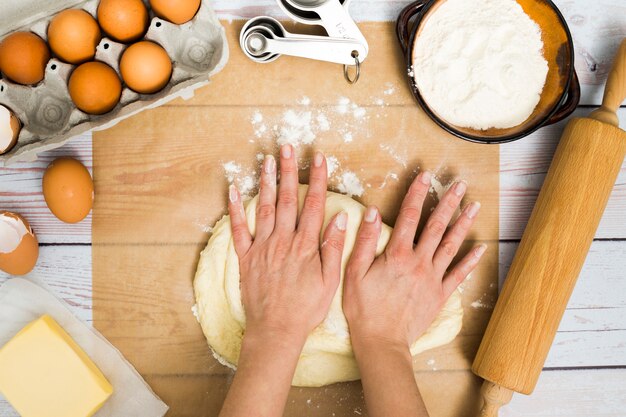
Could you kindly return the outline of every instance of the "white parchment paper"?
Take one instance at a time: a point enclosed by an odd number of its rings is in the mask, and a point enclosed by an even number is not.
[[[0,347],[6,343],[26,325],[44,314],[48,314],[55,319],[90,357],[113,386],[115,392],[95,415],[97,417],[131,416],[135,417],[163,417],[169,407],[159,399],[129,362],[125,360],[121,353],[98,332],[74,316],[64,303],[45,289],[29,280],[20,278],[11,278],[0,289]]]

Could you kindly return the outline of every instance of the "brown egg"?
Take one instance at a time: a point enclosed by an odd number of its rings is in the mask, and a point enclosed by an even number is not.
[[[98,115],[106,113],[112,110],[118,103],[120,99],[122,90],[121,82],[116,72],[109,66],[101,62],[95,61],[82,64],[73,71],[68,84],[70,96],[77,107],[85,113]]]
[[[43,194],[47,205],[51,212],[58,218],[67,223],[77,223],[84,219],[89,213],[93,206],[94,194],[94,188],[92,179],[88,171],[85,166],[75,159],[62,157],[55,160],[48,166],[43,177]]]
[[[101,0],[98,7],[97,13],[97,17],[101,27],[106,34],[114,40],[124,43],[128,43],[133,42],[141,38],[147,30],[149,22],[148,10],[142,0]]]
[[[100,29],[97,22],[90,14],[83,10],[66,10],[56,15],[51,21],[48,28],[48,42],[53,53],[66,63],[77,64],[91,60],[95,57],[96,48],[102,37]]]
[[[6,37],[0,44],[0,71],[9,79],[17,83],[25,85],[31,85],[36,84],[43,80],[46,66],[50,58],[50,53],[45,41],[33,33],[27,32],[16,32]]]
[[[0,270],[13,275],[22,275],[26,274],[32,270],[36,264],[39,252],[38,240],[29,224],[24,218],[17,214],[5,211],[0,213]]]
[[[155,43],[148,41],[142,41],[128,47],[124,52],[121,58],[120,65],[120,71],[123,79],[129,88],[141,94],[150,94],[158,91],[165,87],[169,81],[172,73],[172,66],[171,61],[166,51],[160,46]]]
[[[201,0],[150,0],[150,5],[157,16],[176,24],[182,24],[191,20],[196,14],[200,8]]]
[[[0,105],[0,155],[8,152],[16,145],[21,129],[21,123],[12,111],[3,105]]]

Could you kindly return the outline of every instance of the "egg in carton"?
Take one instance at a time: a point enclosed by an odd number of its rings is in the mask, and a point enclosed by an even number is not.
[[[172,73],[168,84],[157,93],[146,95],[137,93],[124,85],[119,103],[113,110],[102,115],[91,115],[79,110],[72,101],[68,88],[69,79],[76,66],[61,61],[53,57],[46,66],[44,79],[35,86],[20,85],[4,78],[0,80],[0,104],[11,110],[21,122],[22,126],[17,143],[10,151],[0,157],[0,163],[7,164],[22,161],[34,161],[38,153],[59,147],[74,137],[89,131],[106,129],[127,118],[146,109],[157,107],[179,97],[186,99],[193,97],[195,90],[208,84],[212,76],[221,70],[226,64],[229,54],[225,32],[207,0],[202,0],[199,10],[191,21],[178,25],[155,16],[151,9],[149,28],[142,40],[152,41],[164,48],[172,62]],[[10,31],[0,34],[2,38],[18,31],[30,31],[47,41],[47,31],[50,20],[58,13],[66,9],[82,9],[95,18],[100,0],[75,1],[67,0],[46,1],[36,0],[22,0],[13,4],[0,5],[0,26]],[[121,79],[119,64],[122,53],[133,43],[123,44],[106,37],[105,33],[96,50],[95,61],[100,61],[113,68]],[[9,12],[1,10],[8,7]]]

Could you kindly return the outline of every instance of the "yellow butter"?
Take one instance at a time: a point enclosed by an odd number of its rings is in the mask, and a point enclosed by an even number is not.
[[[113,388],[95,364],[67,333],[49,315],[45,315],[26,326],[0,350],[0,391],[22,417],[88,417],[93,415],[112,394]]]

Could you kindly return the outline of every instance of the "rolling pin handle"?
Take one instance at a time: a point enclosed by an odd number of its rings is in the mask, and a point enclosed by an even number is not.
[[[626,97],[626,39],[624,39],[617,53],[611,70],[608,77],[605,89],[605,93],[602,106],[591,114],[591,117],[602,122],[618,127],[619,125],[619,120],[616,113],[621,104]]]
[[[499,409],[511,401],[513,394],[512,390],[502,387],[490,381],[484,381],[481,390],[481,394],[483,398],[483,404],[480,412],[479,417],[497,417]]]

